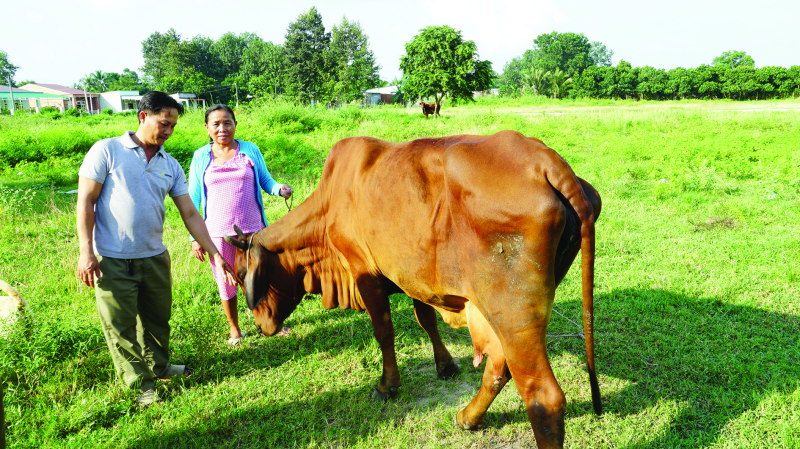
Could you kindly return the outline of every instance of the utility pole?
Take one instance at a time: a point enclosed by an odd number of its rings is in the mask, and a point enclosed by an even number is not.
[[[9,75],[7,79],[8,81],[9,90],[11,102],[10,113],[12,116],[15,115],[15,108],[14,101],[12,84]]]
[[[236,82],[234,84],[236,95],[236,108],[238,111],[239,107],[238,90],[238,86]]]
[[[84,88],[84,95],[86,103],[86,109],[88,114],[91,115],[91,111],[90,106],[88,100],[88,95],[86,90],[86,86],[85,82],[83,86]]]

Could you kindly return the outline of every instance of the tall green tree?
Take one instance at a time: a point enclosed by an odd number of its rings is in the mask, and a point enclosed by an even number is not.
[[[0,84],[4,84],[8,83],[10,78],[12,85],[14,82],[13,78],[15,74],[19,67],[14,65],[10,62],[8,58],[8,54],[4,51],[0,49]]]
[[[137,73],[127,68],[125,68],[121,74],[112,74],[117,76],[111,80],[108,87],[110,91],[123,90],[142,90],[143,86],[141,85],[139,77]]]
[[[165,76],[162,63],[162,58],[168,50],[171,45],[179,44],[181,40],[181,36],[172,28],[165,33],[153,32],[146,40],[142,42],[142,54],[144,63],[140,70],[141,70],[147,83],[152,86],[157,86],[160,82],[162,77]]]
[[[611,68],[602,66],[590,66],[574,79],[573,85],[574,89],[572,92],[573,96],[578,97],[604,98],[603,85],[604,85],[606,76]]]
[[[754,61],[752,57],[748,55],[743,51],[727,51],[713,60],[712,65],[718,66],[720,65],[732,69],[742,66],[754,67]]]
[[[639,99],[658,100],[663,100],[667,81],[668,79],[666,72],[662,69],[658,69],[650,66],[646,66],[640,68],[636,85],[636,91],[639,95]]]
[[[535,66],[551,72],[558,68],[565,72],[568,77],[573,77],[583,72],[586,68],[595,64],[591,54],[592,46],[583,34],[569,32],[563,33],[554,31],[548,34],[541,34],[534,39],[533,60]]]
[[[609,67],[606,72],[602,85],[605,96],[609,98],[618,98],[627,99],[631,97],[636,97],[636,85],[638,77],[637,69],[634,69],[631,64],[624,60],[620,60],[616,67]]]
[[[199,35],[184,43],[185,49],[185,64],[194,68],[196,72],[202,73],[218,82],[224,80],[227,74],[220,55],[215,50],[218,41],[205,36]]]
[[[589,55],[592,62],[595,66],[599,66],[610,67],[612,64],[613,51],[607,48],[605,45],[598,41],[593,41],[590,45]]]
[[[213,44],[210,49],[220,63],[220,68],[224,75],[220,81],[237,74],[240,71],[243,57],[246,50],[252,45],[263,42],[261,38],[254,34],[247,32],[237,35],[229,31]]]
[[[504,96],[509,95],[515,96],[520,93],[525,86],[525,74],[530,72],[533,67],[533,50],[526,50],[524,54],[520,57],[515,57],[504,66],[502,74],[497,79],[497,83],[499,87],[499,93]]]
[[[325,30],[321,16],[316,7],[312,7],[310,10],[300,15],[297,20],[289,24],[286,32],[284,45],[286,70],[285,74],[285,87],[287,95],[301,102],[318,101],[326,101],[330,99],[330,92],[325,91],[325,82],[328,71],[328,60],[326,54],[330,47],[331,37]]]
[[[431,26],[424,29],[410,42],[405,45],[406,53],[401,59],[400,65],[405,82],[404,86],[406,98],[412,101],[431,97],[435,99],[437,115],[443,99],[449,96],[455,104],[459,101],[474,101],[472,92],[491,88],[494,76],[490,61],[480,61],[476,44],[472,41],[464,41],[461,32],[447,26]]]
[[[243,53],[239,74],[242,85],[247,87],[242,94],[248,93],[258,97],[281,94],[285,91],[283,82],[285,69],[285,58],[283,46],[269,42],[253,41]]]
[[[381,82],[379,74],[380,67],[376,62],[373,52],[369,47],[369,38],[364,34],[360,23],[356,21],[350,22],[343,16],[342,23],[333,26],[329,54],[329,58],[333,83],[332,94],[339,102],[347,102],[362,99],[362,91],[376,86]]]

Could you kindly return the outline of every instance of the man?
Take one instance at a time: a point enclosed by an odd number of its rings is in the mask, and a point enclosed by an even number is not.
[[[164,151],[163,144],[172,134],[184,107],[166,93],[153,91],[143,96],[138,111],[139,126],[136,132],[128,131],[119,137],[101,140],[89,150],[79,170],[77,225],[80,247],[77,275],[86,285],[95,289],[100,320],[117,374],[129,387],[141,389],[136,403],[148,407],[155,399],[155,379],[167,379],[176,375],[190,375],[192,370],[183,365],[169,365],[169,344],[172,297],[169,255],[162,240],[165,214],[165,200],[167,193],[172,198],[187,229],[211,256],[231,284],[235,283],[233,272],[212,242],[204,222],[189,195],[185,175],[179,163]]]

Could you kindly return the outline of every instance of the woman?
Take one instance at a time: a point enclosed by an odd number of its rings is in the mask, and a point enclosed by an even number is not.
[[[233,110],[226,105],[218,104],[209,108],[205,114],[205,125],[211,142],[195,151],[191,164],[189,178],[189,191],[194,204],[203,215],[210,235],[225,260],[233,267],[236,249],[223,240],[224,236],[236,235],[232,225],[237,224],[245,234],[257,232],[267,226],[261,194],[261,189],[272,195],[279,195],[288,199],[294,191],[289,185],[277,183],[271,176],[259,149],[254,143],[234,139],[237,124]],[[211,262],[212,273],[217,284],[226,316],[230,325],[230,338],[227,343],[235,347],[244,335],[239,328],[236,294],[237,287],[226,284],[224,274]],[[192,253],[201,262],[205,262],[205,250],[192,238]],[[284,328],[278,335],[285,335],[290,329]]]

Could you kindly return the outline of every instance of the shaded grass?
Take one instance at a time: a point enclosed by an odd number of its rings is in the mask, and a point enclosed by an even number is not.
[[[283,157],[289,167],[299,147],[316,156],[288,169],[273,169],[276,179],[295,185],[298,203],[315,187],[321,162],[333,142],[350,135],[369,135],[394,141],[462,133],[485,134],[508,128],[543,139],[599,190],[605,203],[598,227],[596,295],[597,357],[605,415],[592,416],[582,340],[553,338],[549,343],[551,363],[567,398],[567,443],[568,447],[800,447],[800,338],[800,308],[798,304],[800,172],[798,114],[790,112],[757,113],[614,109],[562,116],[531,116],[467,110],[432,121],[398,108],[343,112],[295,110],[240,112],[238,137],[278,143],[259,144],[270,162]],[[0,174],[0,277],[16,286],[29,301],[37,323],[26,338],[10,339],[0,349],[0,362],[5,378],[9,447],[496,447],[533,445],[533,436],[516,389],[509,384],[490,409],[484,431],[462,432],[453,425],[453,416],[476,393],[482,370],[471,368],[472,349],[464,329],[442,334],[463,372],[450,382],[437,380],[428,339],[416,323],[395,314],[398,357],[403,383],[397,401],[377,404],[368,398],[380,374],[381,356],[366,313],[323,309],[314,296],[303,302],[287,322],[294,332],[285,338],[251,338],[235,350],[224,345],[227,327],[208,268],[190,257],[188,240],[175,208],[168,202],[166,242],[173,258],[174,301],[172,359],[190,362],[198,371],[190,380],[160,387],[164,403],[145,411],[135,410],[132,393],[118,387],[96,316],[93,292],[79,285],[73,274],[78,255],[73,196],[56,193],[73,187],[78,162],[67,157],[8,167]],[[556,310],[579,322],[580,269],[568,274],[557,294]],[[205,142],[188,115],[167,147],[194,149]],[[281,199],[265,198],[269,221],[277,220],[286,210]],[[554,316],[549,334],[567,334],[576,331],[566,319]],[[399,294],[391,299],[397,313],[413,317],[411,301]],[[295,132],[285,123],[306,123],[311,127]],[[246,332],[253,320],[241,312]]]

